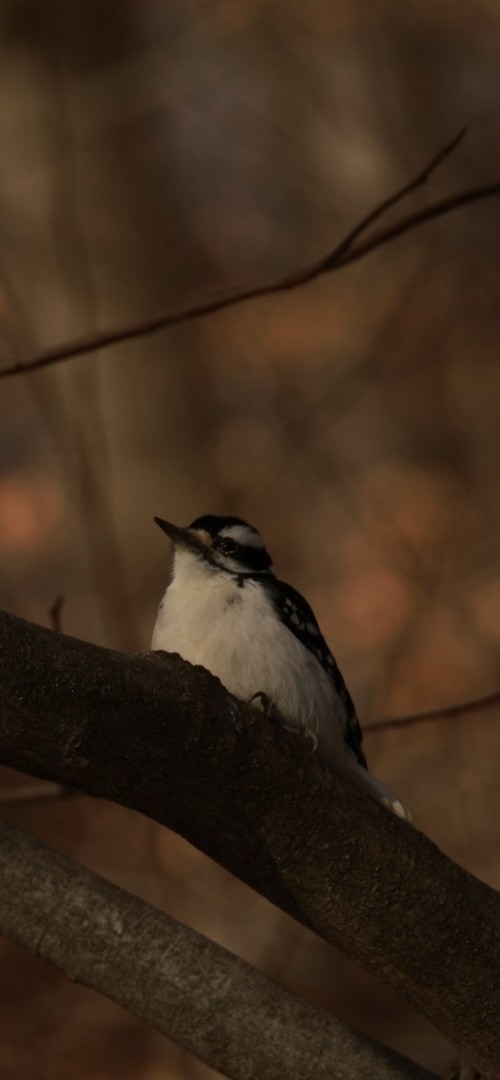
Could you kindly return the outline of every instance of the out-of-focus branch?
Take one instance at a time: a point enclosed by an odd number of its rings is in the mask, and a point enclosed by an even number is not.
[[[500,194],[500,182],[476,187],[454,194],[401,218],[385,228],[370,232],[362,238],[375,221],[415,189],[425,184],[435,169],[452,151],[464,135],[463,131],[438,151],[416,177],[372,210],[327,254],[307,265],[265,282],[230,290],[217,296],[213,296],[189,303],[132,324],[98,332],[41,351],[35,355],[11,361],[0,369],[0,377],[34,370],[126,341],[149,335],[167,327],[212,314],[245,301],[295,289],[361,258],[416,227],[468,204]]]
[[[46,847],[20,830],[4,823],[0,831],[0,932],[60,969],[72,980],[97,990],[134,1013],[215,1069],[236,1080],[248,1080],[256,1076],[279,1080],[285,1076],[299,1076],[305,1080],[335,1077],[340,1080],[438,1080],[426,1070],[338,1022],[226,950],[143,901]]]
[[[131,658],[33,625],[0,612],[0,760],[8,765],[129,806],[171,827],[284,910],[396,988],[426,1014],[479,1068],[500,1071],[500,1043],[498,1037],[498,969],[500,962],[500,899],[496,893],[446,858],[426,837],[389,813],[339,774],[333,774],[294,737],[242,702],[236,701],[211,674],[165,652]]]
[[[4,786],[0,787],[0,805],[12,805],[56,799],[66,797],[70,794],[64,787],[58,784],[45,781],[38,783],[31,781],[23,783]]]
[[[358,238],[363,233],[386,213],[410,194],[427,183],[433,173],[456,148],[466,135],[466,130],[465,126],[447,143],[443,146],[437,152],[417,175],[370,211],[346,235],[334,249],[326,259],[326,269],[329,262],[335,263],[346,253],[352,249],[354,243]]]
[[[51,628],[56,632],[61,633],[62,631],[62,622],[61,615],[65,600],[64,594],[58,594],[49,608],[49,619]]]
[[[364,734],[385,730],[393,729],[416,725],[422,722],[453,719],[471,712],[484,711],[500,703],[500,690],[483,697],[449,705],[430,709],[422,712],[395,717],[382,718],[374,721],[364,727]]]

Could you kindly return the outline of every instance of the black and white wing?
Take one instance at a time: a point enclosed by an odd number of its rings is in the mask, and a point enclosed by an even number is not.
[[[297,590],[270,575],[266,582],[272,602],[283,623],[313,654],[331,679],[336,692],[342,703],[345,718],[344,723],[344,740],[353,751],[359,763],[366,768],[367,764],[362,747],[362,732],[353,702],[341,672],[323,636],[311,607]]]

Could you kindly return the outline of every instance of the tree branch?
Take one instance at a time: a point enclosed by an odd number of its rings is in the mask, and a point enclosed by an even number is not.
[[[500,899],[494,891],[446,858],[427,838],[390,814],[340,775],[333,775],[297,738],[274,725],[252,708],[233,699],[212,675],[171,655],[159,653],[132,658],[34,626],[5,613],[0,615],[0,759],[9,766],[130,806],[171,827],[280,907],[393,986],[425,1013],[484,1072],[500,1070],[498,975],[500,960]]]
[[[496,705],[500,705],[500,691],[496,691],[482,697],[439,707],[435,707],[421,712],[395,717],[380,718],[364,726],[364,735],[374,732],[417,725],[423,722],[453,719],[471,712],[485,711]]]
[[[282,1080],[282,1076],[299,1076],[305,1080],[353,1080],[437,1080],[432,1074],[381,1044],[350,1029],[224,949],[136,897],[46,847],[17,828],[4,823],[0,831],[0,932],[64,972],[72,980],[97,990],[134,1013],[213,1068],[237,1080],[249,1080],[257,1076],[272,1080]]]
[[[58,345],[52,346],[34,355],[10,361],[0,369],[0,378],[38,369],[143,336],[147,336],[167,327],[209,315],[246,301],[294,289],[358,260],[389,242],[423,224],[468,204],[500,194],[500,182],[476,187],[454,194],[401,218],[388,227],[369,233],[363,239],[359,239],[381,216],[410,193],[427,182],[432,173],[456,147],[466,133],[464,128],[452,140],[439,150],[417,176],[365,215],[330,252],[311,263],[265,282],[230,290],[220,295],[210,296],[163,312],[156,316],[127,325],[101,331]]]

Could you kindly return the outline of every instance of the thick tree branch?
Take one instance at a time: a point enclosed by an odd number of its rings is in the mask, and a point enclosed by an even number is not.
[[[127,325],[97,332],[75,340],[50,347],[34,355],[10,361],[0,369],[0,377],[31,371],[143,336],[147,336],[167,327],[209,315],[249,300],[292,290],[360,259],[366,255],[417,227],[463,206],[500,194],[500,182],[479,186],[456,193],[401,218],[383,229],[368,231],[379,218],[413,191],[426,183],[433,172],[456,147],[466,133],[464,128],[451,141],[441,148],[416,176],[364,216],[331,251],[311,263],[265,282],[233,289],[221,294],[204,298],[163,312],[156,316]]]
[[[304,1080],[374,1080],[438,1080],[431,1073],[376,1042],[348,1028],[221,947],[148,904],[43,845],[20,830],[4,823],[0,830],[0,932],[63,971],[71,980],[96,989],[143,1019],[215,1069],[237,1080],[249,1080],[256,1076],[270,1080],[299,1076]]]
[[[0,616],[0,758],[5,764],[130,806],[171,827],[279,906],[396,988],[426,1014],[483,1072],[500,1072],[499,1004],[500,899],[496,893],[446,858],[428,839],[375,803],[340,776],[335,776],[295,737],[273,725],[256,711],[234,700],[210,674],[166,653],[132,658],[41,629],[5,613]]]

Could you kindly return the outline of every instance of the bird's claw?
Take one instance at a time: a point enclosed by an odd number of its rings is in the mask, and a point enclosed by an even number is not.
[[[307,740],[311,740],[312,743],[311,754],[315,753],[317,751],[319,744],[319,737],[316,732],[309,728],[305,728],[303,732],[304,738]]]
[[[257,702],[265,716],[272,720],[274,722],[279,722],[279,713],[275,705],[266,693],[261,691],[252,695],[248,702],[251,706],[255,702]]]

